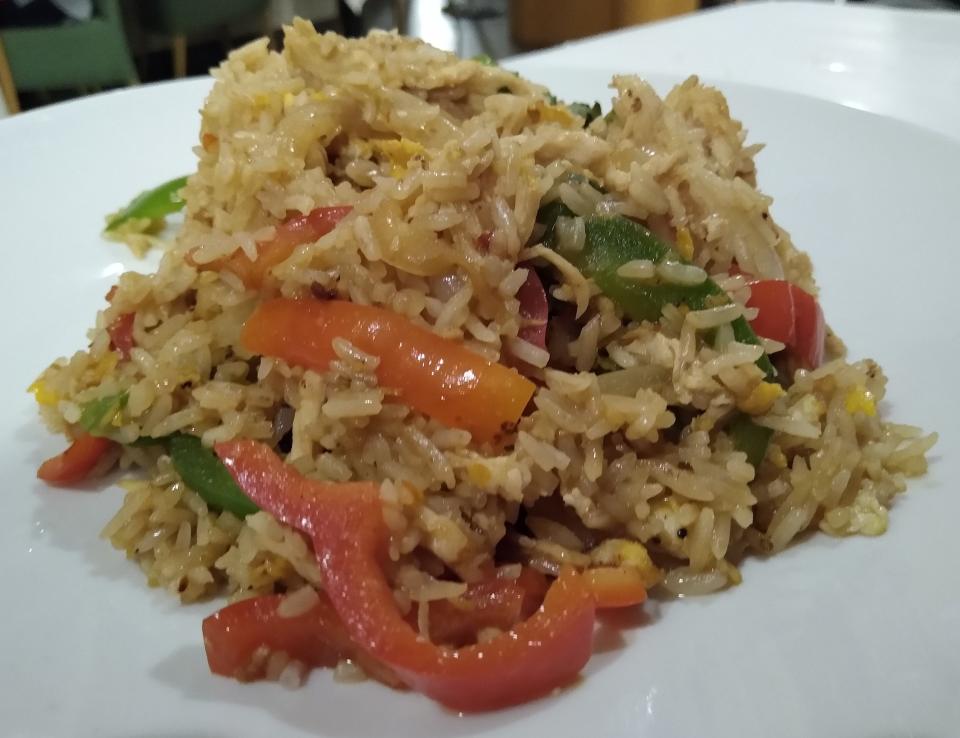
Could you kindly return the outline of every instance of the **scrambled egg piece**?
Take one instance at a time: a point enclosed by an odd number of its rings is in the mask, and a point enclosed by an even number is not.
[[[857,534],[869,536],[878,536],[886,532],[888,525],[888,511],[869,490],[865,489],[859,492],[851,505],[836,508],[827,512],[820,526],[825,531],[834,535],[848,535]]]
[[[694,253],[694,246],[692,236],[688,228],[682,226],[677,229],[676,242],[676,249],[682,258],[688,261],[692,260]]]
[[[663,574],[659,568],[654,565],[646,549],[641,543],[624,539],[609,539],[593,549],[590,553],[592,564],[599,566],[622,566],[634,568],[640,573],[645,587],[650,588],[661,581]]]
[[[492,477],[492,475],[488,467],[479,463],[472,463],[467,467],[468,477],[472,483],[482,487],[489,483]]]
[[[778,469],[785,469],[788,465],[788,460],[781,447],[776,444],[770,444],[766,458],[770,460]]]
[[[862,385],[858,385],[849,391],[845,399],[845,407],[848,413],[853,414],[857,412],[861,412],[870,417],[876,416],[876,403],[872,393]]]
[[[286,112],[306,101],[300,96],[305,92],[308,99],[314,102],[322,102],[329,99],[327,95],[320,91],[307,88],[307,89],[299,93],[285,92],[282,96],[283,110]],[[265,107],[270,104],[270,99],[269,95],[259,94],[254,99],[255,104]]]
[[[739,400],[737,405],[740,410],[746,413],[754,415],[761,415],[767,413],[771,408],[776,400],[786,393],[780,385],[772,382],[760,381],[746,397]]]
[[[118,362],[118,356],[114,351],[108,351],[98,360],[90,365],[84,370],[83,379],[85,386],[92,386],[99,383],[114,370]],[[58,393],[51,389],[42,374],[27,388],[27,392],[33,394],[36,402],[42,406],[55,406],[61,399]]]
[[[399,139],[381,139],[373,142],[374,148],[391,162],[391,176],[396,177],[402,176],[406,173],[410,160],[425,153],[424,147],[418,143],[405,138]]]
[[[791,415],[805,419],[812,423],[817,423],[825,414],[827,410],[827,405],[818,397],[814,395],[807,395],[793,405]]]
[[[41,376],[33,382],[26,390],[33,395],[37,403],[42,406],[55,406],[59,400],[58,395],[50,389]]]
[[[98,383],[111,373],[116,367],[118,363],[118,355],[113,351],[108,351],[95,363],[88,368],[87,375],[92,379],[91,384]]]
[[[563,126],[571,126],[575,121],[575,116],[564,106],[550,104],[545,102],[539,102],[532,108],[532,112],[539,117],[539,121],[545,123],[557,123]]]

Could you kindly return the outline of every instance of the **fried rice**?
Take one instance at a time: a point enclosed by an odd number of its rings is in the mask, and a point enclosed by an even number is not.
[[[118,445],[124,500],[101,534],[142,568],[149,584],[165,588],[186,602],[220,593],[235,599],[270,593],[323,590],[323,579],[308,538],[262,511],[242,517],[211,504],[181,479],[165,447],[136,442],[185,432],[208,445],[240,438],[267,442],[299,473],[313,480],[377,482],[389,533],[390,577],[401,612],[413,612],[427,634],[430,603],[457,598],[492,567],[528,566],[554,577],[567,564],[580,571],[610,564],[639,567],[648,585],[676,595],[707,594],[740,582],[739,564],[745,556],[778,553],[810,529],[838,536],[884,533],[891,503],[910,477],[923,474],[936,435],[883,419],[885,376],[874,360],[847,360],[842,342],[830,332],[820,366],[796,368],[782,343],[731,341],[729,324],[757,312],[748,306],[751,279],[786,280],[816,297],[811,262],[770,215],[771,199],[757,188],[753,145],[720,92],[691,77],[662,98],[638,76],[616,76],[609,112],[588,122],[543,88],[496,66],[460,58],[388,32],[349,41],[299,20],[286,30],[282,52],[270,51],[264,38],[236,50],[213,73],[215,82],[201,113],[196,169],[184,190],[185,220],[154,274],[124,273],[89,334],[89,347],[51,365],[33,386],[49,429],[73,438],[88,404],[124,392],[125,399],[103,432]],[[316,371],[247,350],[239,337],[256,306],[274,297],[344,301],[382,307],[490,361],[514,367],[537,385],[531,404],[497,442],[483,442],[400,401],[376,370],[382,358],[339,339],[328,370]],[[684,258],[659,274],[678,283],[708,275],[731,300],[702,311],[667,303],[657,320],[634,320],[570,259],[545,243],[538,212],[548,203],[563,204],[554,235],[573,252],[583,247],[585,217],[616,214],[643,224]],[[289,217],[337,205],[352,208],[330,233],[296,248],[257,290],[224,265],[239,249],[255,262],[259,248]],[[521,291],[532,269],[542,275],[551,302],[545,345],[526,339]],[[728,432],[734,415],[773,432],[760,460],[754,466]],[[123,315],[133,315],[130,353],[119,353],[109,329]],[[641,259],[619,267],[622,278],[649,279],[657,266]],[[757,363],[766,352],[780,370],[772,382]]]

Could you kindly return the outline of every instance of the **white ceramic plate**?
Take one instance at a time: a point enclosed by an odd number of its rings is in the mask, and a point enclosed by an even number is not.
[[[960,727],[960,574],[957,395],[960,325],[955,318],[957,274],[956,212],[960,145],[913,127],[819,101],[762,89],[725,85],[734,114],[747,122],[752,139],[770,143],[759,159],[760,185],[776,196],[775,215],[814,258],[828,320],[848,342],[853,356],[875,356],[891,375],[888,410],[894,418],[942,432],[929,477],[914,482],[892,511],[890,531],[883,538],[836,540],[819,535],[771,560],[746,563],[744,585],[716,596],[650,605],[643,620],[617,637],[607,631],[580,684],[554,697],[500,713],[462,718],[445,712],[422,696],[391,692],[375,684],[341,685],[319,671],[300,692],[270,684],[242,685],[207,673],[199,622],[217,603],[182,608],[165,592],[147,589],[139,569],[96,536],[120,502],[120,490],[67,491],[44,488],[33,477],[40,460],[62,449],[62,441],[43,432],[25,387],[52,358],[80,349],[105,292],[124,268],[142,268],[123,247],[99,239],[103,216],[146,187],[191,170],[205,80],[192,80],[85,99],[0,121],[0,210],[3,250],[0,339],[4,354],[2,436],[4,536],[0,537],[3,601],[0,635],[0,734],[11,737],[380,736],[500,735],[785,738],[955,737]],[[532,66],[523,70],[568,100],[609,100],[606,74]]]

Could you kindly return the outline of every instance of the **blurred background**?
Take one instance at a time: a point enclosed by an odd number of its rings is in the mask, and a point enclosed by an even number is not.
[[[394,28],[466,57],[481,55],[499,58],[621,28],[699,11],[725,3],[729,0],[0,0],[0,116],[101,90],[205,73],[222,59],[230,48],[261,35],[270,35],[279,45],[281,26],[297,15],[312,20],[318,28],[356,36],[375,28]],[[915,8],[960,9],[960,0],[859,0],[865,2]]]

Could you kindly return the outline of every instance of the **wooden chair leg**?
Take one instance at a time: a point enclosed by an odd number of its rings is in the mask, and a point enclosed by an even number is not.
[[[10,114],[15,114],[20,112],[20,104],[16,88],[5,51],[1,40],[0,42],[0,88],[7,108]]]
[[[272,4],[270,4],[267,9],[261,14],[259,19],[260,31],[262,36],[270,38],[274,30],[273,19]]]
[[[407,0],[394,0],[392,9],[393,19],[393,24],[399,34],[406,34],[408,23],[408,4]]]
[[[171,47],[174,77],[179,78],[186,77],[187,71],[187,39],[183,34],[173,35]]]

